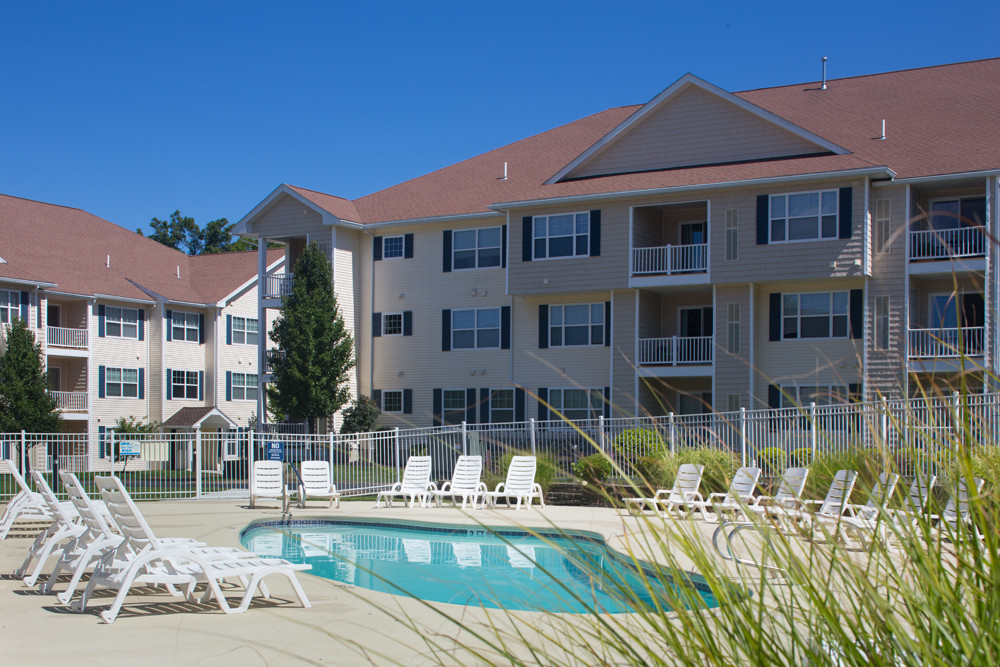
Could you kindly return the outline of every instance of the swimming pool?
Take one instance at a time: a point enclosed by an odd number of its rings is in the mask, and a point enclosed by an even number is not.
[[[280,557],[313,565],[310,574],[377,591],[446,603],[515,610],[581,613],[596,610],[608,613],[636,612],[670,605],[667,601],[678,598],[665,587],[683,584],[698,593],[697,599],[706,607],[718,606],[708,587],[694,575],[677,573],[675,584],[659,570],[645,569],[646,581],[633,565],[607,547],[597,536],[581,532],[565,533],[544,532],[541,536],[507,528],[354,520],[318,520],[314,521],[260,522],[248,526],[241,534],[242,545],[262,556]]]

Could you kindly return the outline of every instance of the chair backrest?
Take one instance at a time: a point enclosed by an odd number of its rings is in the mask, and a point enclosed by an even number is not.
[[[40,472],[36,470],[32,470],[31,475],[35,485],[43,501],[53,517],[65,524],[73,523],[75,519],[59,501]]]
[[[795,467],[786,469],[780,481],[778,490],[774,496],[774,500],[779,503],[786,503],[796,501],[800,499],[804,489],[809,470],[803,467]]]
[[[332,487],[331,473],[330,464],[325,461],[303,461],[300,465],[300,474],[303,485],[306,491],[329,492]]]
[[[400,486],[402,490],[412,489],[425,490],[429,484],[432,466],[432,461],[430,456],[410,456],[407,460],[404,470]]]
[[[252,486],[251,492],[256,495],[280,496],[283,492],[283,463],[279,461],[261,460],[256,460],[253,466],[253,473],[251,481]]]
[[[461,455],[456,462],[451,483],[451,487],[452,491],[461,490],[475,491],[480,482],[482,471],[482,457],[478,455]]]
[[[21,492],[31,495],[32,492],[24,478],[17,468],[13,460],[9,459],[5,459],[6,462],[9,468],[11,474],[18,486]]]
[[[678,471],[670,494],[684,496],[694,493],[698,491],[703,474],[704,466],[700,464],[683,464],[679,466]]]
[[[818,511],[821,514],[825,514],[840,515],[843,511],[845,506],[848,502],[858,475],[858,471],[843,469],[837,471],[825,497]]]
[[[60,477],[69,498],[81,519],[82,523],[91,533],[95,537],[110,537],[114,531],[113,527],[109,524],[104,515],[85,491],[82,485],[74,473],[60,471]]]
[[[937,479],[937,475],[932,475],[926,476],[918,472],[909,489],[908,494],[903,509],[910,514],[919,515],[924,513],[929,497]]]
[[[737,471],[733,478],[728,491],[728,498],[734,500],[740,500],[747,502],[754,494],[761,472],[761,468],[749,467],[741,467]]]
[[[514,456],[511,460],[507,473],[504,487],[507,492],[530,492],[534,484],[537,464],[535,456]]]
[[[111,515],[125,539],[122,546],[136,553],[147,547],[157,548],[159,544],[153,532],[121,482],[117,477],[110,476],[106,477],[98,476],[93,479],[100,490],[101,496]]]
[[[949,500],[940,517],[945,521],[951,523],[958,521],[964,521],[968,519],[970,502],[973,494],[969,492],[968,481],[963,475],[959,480],[956,492]],[[982,490],[984,483],[984,478],[972,478],[974,489],[974,494],[978,496]]]
[[[886,506],[891,499],[899,479],[899,475],[895,473],[890,473],[884,472],[879,475],[877,480],[866,503],[865,507],[873,510],[880,509]]]

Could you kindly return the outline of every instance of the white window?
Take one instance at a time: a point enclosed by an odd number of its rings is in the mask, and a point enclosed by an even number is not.
[[[135,309],[112,307],[105,307],[105,335],[108,337],[114,337],[136,339],[138,338],[138,311]]]
[[[728,303],[728,352],[735,355],[740,354],[741,320],[741,308],[739,302]]]
[[[829,405],[847,403],[849,399],[848,388],[842,385],[803,385],[801,386],[781,386],[781,407],[784,408],[801,406],[805,407],[813,403],[817,405]]]
[[[819,293],[787,294],[782,295],[782,339],[829,338],[848,338],[848,292]]]
[[[462,389],[456,390],[443,390],[443,416],[445,424],[459,424],[466,420],[466,390]]]
[[[546,216],[537,216],[533,218],[533,255],[534,259],[584,256],[589,255],[590,212],[580,212]]]
[[[886,252],[889,248],[891,229],[890,223],[891,213],[891,200],[886,199],[876,200],[875,213],[875,246],[877,252]]]
[[[134,368],[107,368],[105,372],[105,393],[107,397],[138,398],[138,369]]]
[[[931,202],[931,228],[935,230],[945,230],[970,227],[980,227],[985,224],[986,214],[986,200],[982,197],[967,198],[946,200],[938,200]]]
[[[835,190],[776,195],[770,196],[770,242],[778,242],[834,238],[838,237],[838,223],[839,193]]]
[[[171,370],[171,395],[172,399],[190,399],[197,400],[199,395],[199,376],[198,371]]]
[[[601,303],[588,304],[558,305],[549,307],[550,341],[550,346],[570,346],[603,345],[605,340],[604,323],[605,304]]]
[[[453,235],[453,256],[452,265],[454,270],[495,267],[501,266],[501,259],[502,227],[491,227],[487,228],[455,231]]]
[[[232,340],[234,344],[258,345],[258,320],[255,318],[232,317]]]
[[[452,311],[452,349],[496,349],[500,347],[500,333],[501,317],[499,308],[486,308],[482,309],[458,310]]]
[[[383,336],[403,335],[403,313],[383,313],[382,332]]]
[[[875,317],[874,342],[876,349],[889,350],[890,296],[876,296],[874,302]]]
[[[726,209],[725,216],[726,221],[725,225],[725,257],[726,261],[732,261],[738,259],[738,209]]]
[[[195,313],[190,313],[179,311],[173,311],[171,316],[172,338],[173,341],[183,341],[200,342],[200,337],[199,315]]]
[[[252,374],[232,373],[232,400],[256,401],[258,393],[257,385],[258,379],[257,374]]]
[[[491,423],[513,423],[515,418],[514,414],[515,410],[514,403],[514,389],[497,389],[492,391],[490,395],[489,414]]]
[[[399,390],[389,390],[382,393],[382,411],[388,413],[403,413],[403,391]]]
[[[597,419],[603,414],[604,404],[603,390],[595,388],[591,389],[574,389],[550,388],[548,392],[548,402],[552,410],[561,414],[563,418],[572,421],[577,421],[589,419]],[[553,414],[553,419],[557,419],[558,415]]]
[[[400,258],[404,257],[404,236],[383,237],[383,259],[396,258]]]
[[[16,291],[0,290],[0,324],[10,324],[20,317],[19,306],[20,308],[20,293]]]

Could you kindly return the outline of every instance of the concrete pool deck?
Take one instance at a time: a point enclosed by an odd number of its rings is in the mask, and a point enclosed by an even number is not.
[[[0,647],[7,665],[49,664],[142,665],[190,664],[194,665],[381,664],[427,664],[442,661],[441,655],[432,659],[420,635],[435,637],[446,643],[463,632],[433,609],[438,609],[476,625],[489,620],[503,625],[511,620],[503,612],[451,605],[428,605],[416,600],[356,588],[303,573],[298,577],[313,607],[300,607],[286,582],[273,578],[268,581],[274,600],[256,602],[246,614],[224,615],[215,603],[195,604],[159,591],[130,596],[114,625],[105,625],[96,612],[110,604],[111,597],[96,595],[83,614],[72,613],[52,595],[41,594],[10,574],[22,561],[37,530],[16,529],[0,545]],[[448,505],[441,508],[407,508],[397,503],[394,507],[374,509],[371,501],[345,501],[341,509],[328,509],[314,501],[307,509],[292,508],[292,518],[371,518],[457,524],[514,525],[541,528],[554,526],[600,533],[617,549],[652,523],[625,515],[614,509],[553,506],[517,511],[507,509],[464,511]],[[250,511],[242,500],[212,501],[151,501],[139,505],[157,535],[191,537],[214,546],[239,546],[238,535],[247,524],[259,519],[281,519],[281,510],[272,505]],[[708,542],[715,526],[701,521],[689,522]],[[409,619],[408,623],[392,617],[397,614]],[[469,664],[467,659],[456,658],[454,662]]]

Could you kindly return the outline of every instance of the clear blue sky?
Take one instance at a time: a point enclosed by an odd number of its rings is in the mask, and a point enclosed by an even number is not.
[[[833,78],[1000,56],[996,33],[1000,5],[985,1],[881,3],[846,1],[773,3],[588,1],[410,2],[103,2],[6,0],[0,9],[0,193],[82,208],[133,230],[179,209],[202,224],[221,216],[237,221],[283,181],[352,199],[609,107],[646,102],[687,71],[731,91],[819,80],[821,56],[829,56],[828,76]]]

